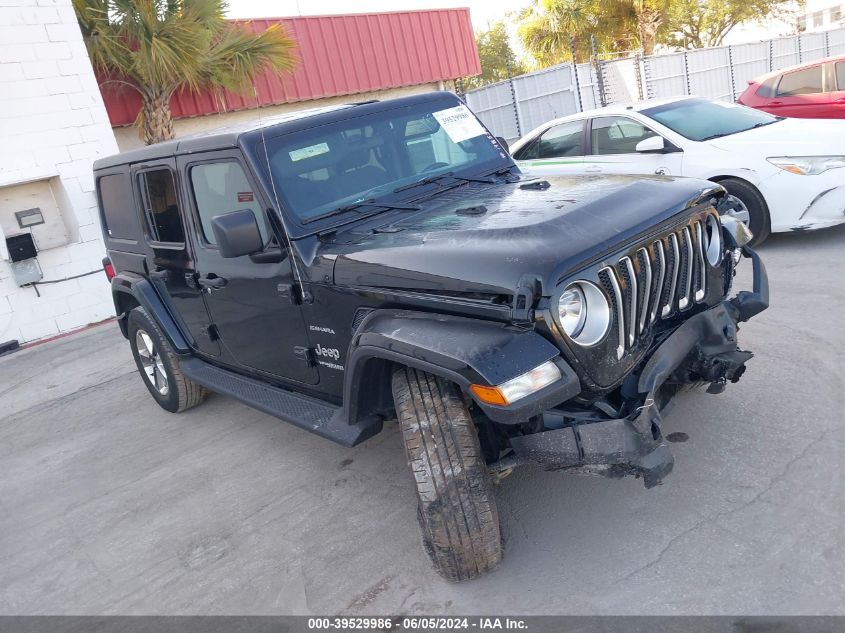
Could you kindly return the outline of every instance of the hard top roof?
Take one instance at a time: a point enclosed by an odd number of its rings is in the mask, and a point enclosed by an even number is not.
[[[227,126],[217,128],[101,158],[94,162],[94,170],[147,161],[179,155],[237,147],[239,139],[245,134],[262,129],[288,127],[293,131],[342,119],[345,115],[339,113],[354,108],[362,114],[373,111],[450,97],[456,99],[453,94],[445,92],[429,92],[423,94],[383,101],[369,101],[312,108],[271,116],[263,116],[257,110],[254,119]]]

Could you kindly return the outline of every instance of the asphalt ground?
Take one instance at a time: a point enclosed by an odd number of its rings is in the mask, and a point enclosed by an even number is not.
[[[395,424],[355,449],[345,449],[218,395],[181,416],[159,410],[136,374],[127,343],[112,323],[0,358],[0,614],[760,614],[845,614],[845,420],[842,405],[845,388],[845,227],[814,233],[773,236],[760,250],[770,273],[772,308],[741,328],[741,344],[756,354],[742,380],[719,396],[694,391],[680,396],[663,429],[674,438],[675,470],[662,486],[648,491],[635,479],[616,481],[524,468],[503,481],[496,490],[506,546],[505,560],[494,573],[464,584],[449,584],[435,575],[419,543],[413,487]],[[736,287],[749,284],[750,263],[745,260]]]

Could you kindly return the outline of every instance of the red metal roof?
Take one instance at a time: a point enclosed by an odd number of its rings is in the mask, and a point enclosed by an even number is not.
[[[259,33],[273,23],[281,23],[296,42],[300,61],[294,73],[281,76],[269,71],[255,81],[259,100],[227,92],[217,98],[209,92],[198,93],[178,92],[170,99],[174,118],[180,118],[344,95],[422,84],[476,75],[482,71],[467,8],[418,11],[248,20],[236,20]],[[100,88],[112,125],[125,125],[133,123],[140,108],[140,97],[133,89],[113,87],[120,84],[112,83]]]

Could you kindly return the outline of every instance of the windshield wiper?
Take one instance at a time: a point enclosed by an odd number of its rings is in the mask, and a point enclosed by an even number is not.
[[[707,141],[726,136],[740,133],[772,124],[781,121],[785,117],[778,117],[774,120],[770,121],[759,122],[750,127],[743,130],[739,130],[731,132],[725,132],[712,135],[701,139],[701,141]]]
[[[511,170],[518,166],[515,163],[507,167],[499,168],[495,170],[487,173],[485,176],[508,176],[513,175]]]
[[[376,202],[374,198],[339,207],[319,215],[308,218],[302,221],[302,224],[308,224],[342,213],[354,211],[362,207],[375,207],[382,208],[386,210],[400,210],[415,211],[420,210],[421,207],[413,205],[403,205],[384,202]]]
[[[459,181],[470,182],[478,182],[488,184],[495,184],[494,180],[488,178],[460,176],[455,175],[454,172],[447,172],[445,173],[424,178],[418,181],[395,188],[392,192],[396,193],[420,186],[436,183],[438,181],[444,178],[451,178]]]
[[[719,133],[708,136],[701,139],[699,140],[702,141],[707,141],[727,136],[737,133],[738,132],[722,132],[724,133]]]

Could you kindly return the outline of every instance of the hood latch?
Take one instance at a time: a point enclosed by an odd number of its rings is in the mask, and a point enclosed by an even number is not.
[[[523,275],[520,279],[513,298],[512,311],[512,320],[517,321],[534,321],[534,309],[542,294],[542,284],[540,278],[535,275]]]

